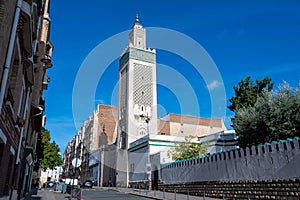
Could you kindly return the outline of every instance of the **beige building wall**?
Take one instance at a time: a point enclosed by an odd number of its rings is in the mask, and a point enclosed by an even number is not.
[[[207,118],[202,118],[193,116],[189,116],[177,114],[169,114],[169,115],[163,118],[158,120],[158,128],[159,126],[158,134],[160,135],[181,136],[179,137],[191,136],[189,135],[200,137],[216,133],[222,131],[227,130],[222,120],[223,119],[211,118],[213,119]]]

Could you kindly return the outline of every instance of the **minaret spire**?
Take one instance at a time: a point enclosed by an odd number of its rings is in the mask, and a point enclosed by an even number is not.
[[[136,17],[135,24],[139,24],[139,18],[138,13],[136,13]]]

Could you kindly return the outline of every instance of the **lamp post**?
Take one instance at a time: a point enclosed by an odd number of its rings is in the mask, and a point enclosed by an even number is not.
[[[43,108],[34,104],[31,105],[31,106],[39,110],[39,112],[35,114],[30,114],[27,126],[26,136],[25,139],[25,144],[23,150],[23,155],[22,160],[21,169],[19,177],[18,197],[18,199],[20,199],[22,194],[21,194],[23,186],[24,178],[25,167],[26,161],[26,147],[28,143],[29,132],[30,126],[32,119],[33,118],[42,115],[44,110]],[[20,139],[22,139],[21,137]]]
[[[147,159],[146,172],[148,175],[148,190],[150,191],[151,176],[151,172],[152,168],[151,170],[150,154],[150,131],[149,126],[150,118],[147,113],[146,117],[144,114],[140,115],[141,118],[145,118],[144,119],[147,124],[147,142],[148,152]],[[148,171],[147,167],[148,168],[149,166],[150,170]]]

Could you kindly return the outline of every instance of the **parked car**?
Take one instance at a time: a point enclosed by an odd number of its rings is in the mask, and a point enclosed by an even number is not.
[[[54,187],[55,186],[55,182],[54,182],[51,181],[47,183],[47,187]]]
[[[92,188],[93,186],[93,181],[89,180],[86,180],[86,181],[82,183],[81,187],[84,188]]]
[[[49,182],[45,182],[43,185],[43,188],[53,188],[55,186],[55,182],[51,181],[47,181]]]

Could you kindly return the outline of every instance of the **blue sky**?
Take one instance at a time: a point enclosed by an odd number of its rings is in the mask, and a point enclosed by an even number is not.
[[[130,29],[134,22],[136,13],[138,12],[141,24],[145,27],[159,27],[174,30],[186,35],[194,40],[204,48],[217,66],[223,82],[213,81],[207,83],[188,61],[172,52],[157,49],[157,62],[174,70],[187,80],[197,98],[197,105],[200,111],[195,112],[194,104],[183,110],[178,99],[178,93],[164,85],[157,85],[158,94],[159,114],[161,116],[167,113],[178,113],[208,117],[212,117],[210,91],[223,86],[226,93],[226,102],[228,106],[228,99],[234,95],[232,87],[247,76],[251,76],[253,80],[262,79],[266,76],[271,77],[276,86],[286,81],[292,86],[299,85],[300,63],[300,1],[270,1],[237,1],[215,1],[188,0],[184,1],[156,0],[147,1],[137,0],[123,0],[101,1],[97,0],[79,1],[63,0],[65,1],[51,0],[51,39],[55,46],[53,54],[54,67],[47,72],[51,78],[48,90],[44,93],[46,100],[46,109],[47,121],[46,128],[50,130],[52,139],[59,143],[62,153],[68,141],[77,133],[73,118],[72,99],[74,82],[77,74],[83,62],[95,47],[112,36],[119,33]],[[106,69],[99,82],[93,104],[102,103],[116,105],[116,96],[113,91],[116,87],[118,79],[118,57],[113,61]],[[233,114],[227,108],[223,117],[229,126],[229,119]],[[185,94],[185,88],[180,88],[180,81],[172,81],[179,91]],[[161,81],[170,78],[163,73],[158,73],[157,78]],[[84,110],[83,119],[88,117],[92,110]],[[166,68],[158,66],[158,72]],[[185,102],[189,102],[188,95]],[[149,47],[154,47],[148,42]],[[113,51],[113,47],[107,51]],[[116,52],[118,56],[122,52]],[[86,81],[90,81],[87,76]]]

